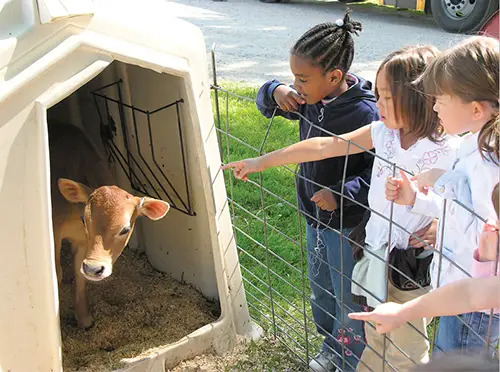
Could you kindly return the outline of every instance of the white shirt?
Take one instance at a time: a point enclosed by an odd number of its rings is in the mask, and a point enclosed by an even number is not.
[[[390,210],[391,204],[385,197],[385,186],[387,177],[393,174],[393,163],[414,175],[432,168],[451,169],[454,163],[461,140],[459,137],[446,136],[441,142],[433,142],[427,138],[420,139],[406,150],[401,147],[399,130],[388,129],[382,122],[372,122],[371,127],[372,142],[375,148],[376,154],[389,161],[390,163],[376,157],[374,161],[368,198],[370,208],[382,214],[385,218],[372,212],[366,227],[366,243],[375,248],[380,247],[388,243]],[[393,208],[393,219],[390,248],[407,249],[410,234],[415,232],[431,223],[433,218],[426,215],[411,213],[408,208],[394,203]],[[395,176],[400,177],[398,168]],[[398,223],[401,227],[396,226]]]
[[[443,257],[441,261],[442,268],[439,282],[440,286],[469,277],[472,272],[474,250],[478,247],[480,235],[485,223],[451,199],[455,199],[467,206],[484,219],[497,219],[491,197],[494,186],[500,181],[499,167],[492,161],[483,159],[478,148],[478,133],[464,136],[453,170],[447,172],[437,180],[434,186],[434,192],[448,200],[444,223],[443,248]],[[432,285],[437,288],[437,279],[439,264],[439,256],[435,254],[432,266]],[[438,227],[437,249],[439,249],[441,227]],[[450,260],[454,261],[460,268],[452,264]],[[460,269],[461,267],[467,274]]]

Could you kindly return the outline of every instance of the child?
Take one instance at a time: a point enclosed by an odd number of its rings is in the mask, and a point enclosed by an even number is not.
[[[309,275],[312,290],[311,305],[314,319],[319,333],[324,336],[321,352],[311,361],[310,368],[314,371],[329,371],[341,366],[340,359],[345,358],[345,371],[354,370],[364,347],[362,322],[350,320],[347,316],[349,309],[361,309],[351,301],[350,284],[344,280],[344,311],[340,306],[342,282],[341,267],[345,276],[350,278],[354,262],[346,236],[362,217],[364,211],[362,207],[346,200],[343,205],[343,239],[339,233],[340,227],[339,198],[330,191],[317,185],[324,185],[337,192],[341,191],[345,157],[302,164],[297,182],[297,194],[300,208],[307,221],[306,229]],[[274,114],[299,121],[300,139],[329,136],[329,132],[337,134],[347,133],[378,119],[374,95],[371,90],[371,83],[348,72],[354,56],[354,43],[351,33],[361,32],[361,24],[351,21],[347,11],[344,17],[335,23],[322,23],[308,30],[296,43],[291,50],[290,65],[295,78],[294,84],[291,88],[275,80],[265,83],[258,92],[257,105],[262,114],[269,118]],[[346,179],[343,192],[366,206],[373,156],[366,154],[349,156],[346,173]],[[343,337],[347,340],[344,355],[338,339]],[[297,111],[318,127],[313,127],[293,111]],[[343,325],[340,317],[344,313]]]
[[[435,193],[447,199],[455,199],[466,205],[470,205],[476,214],[486,219],[495,219],[494,207],[484,195],[491,195],[493,187],[499,180],[498,154],[499,138],[498,126],[499,94],[499,40],[485,37],[471,37],[446,52],[433,62],[422,78],[425,91],[436,98],[434,109],[438,114],[445,131],[449,134],[457,134],[470,131],[461,144],[457,159],[452,171],[446,171],[434,165],[435,169],[424,172],[414,178],[423,192],[432,187]],[[472,271],[474,262],[471,258],[471,247],[477,247],[484,223],[479,219],[454,202],[449,202],[446,210],[442,251],[444,256],[440,259],[435,258],[433,264],[433,286],[438,287],[468,277]],[[446,316],[441,318],[436,339],[437,350],[448,351],[458,349],[466,353],[475,353],[478,348],[482,348],[486,339],[490,317],[489,311],[463,314],[458,317]],[[418,192],[414,203],[407,200],[402,204],[414,204],[413,209],[414,213],[425,213],[430,209]],[[494,314],[492,321],[491,347],[498,342],[499,324],[498,314]],[[400,190],[404,195],[406,187],[401,184]],[[477,337],[470,329],[478,333],[482,338]],[[439,270],[439,282],[437,280]]]
[[[413,87],[411,83],[422,73],[428,64],[437,54],[437,49],[429,46],[419,46],[402,49],[389,55],[382,63],[377,73],[376,88],[377,105],[382,120],[374,122],[355,131],[338,137],[329,137],[312,138],[257,158],[230,163],[223,169],[234,168],[235,178],[247,180],[248,174],[283,164],[306,162],[344,155],[348,149],[350,154],[364,152],[356,144],[366,149],[375,147],[376,153],[390,162],[384,161],[377,157],[374,162],[368,199],[370,208],[378,213],[372,213],[366,227],[365,254],[361,261],[356,264],[355,271],[361,266],[357,276],[352,278],[377,295],[378,299],[362,291],[353,283],[352,290],[367,297],[368,305],[374,306],[381,300],[391,299],[398,302],[406,302],[421,294],[423,290],[403,291],[388,283],[389,293],[385,293],[387,283],[384,260],[389,249],[407,250],[410,234],[432,223],[432,218],[410,214],[406,207],[394,205],[392,218],[406,230],[402,231],[393,224],[390,239],[392,245],[388,248],[389,222],[381,216],[389,215],[390,203],[384,197],[385,179],[392,174],[392,164],[394,163],[410,172],[422,171],[436,164],[445,169],[451,168],[458,143],[456,139],[440,136],[437,117],[433,113],[427,97],[421,93],[421,86]],[[414,360],[424,363],[428,360],[428,342],[407,325],[391,335],[391,340]],[[383,338],[374,331],[372,326],[365,326],[367,344],[357,370],[382,370]],[[414,364],[388,341],[385,356],[388,363],[398,370],[407,370]],[[412,322],[421,332],[425,333],[426,321]],[[434,162],[428,161],[430,154]],[[350,145],[345,141],[353,141]]]
[[[387,333],[399,327],[407,321],[419,318],[461,314],[493,308],[500,308],[500,277],[493,274],[498,271],[497,258],[498,232],[500,225],[500,219],[495,222],[486,224],[481,235],[478,249],[474,251],[472,272],[474,279],[468,278],[444,286],[404,304],[387,303],[379,306],[373,311],[369,313],[350,313],[349,318],[374,322],[378,333]],[[492,194],[492,199],[498,219],[499,213],[499,184],[497,184]]]

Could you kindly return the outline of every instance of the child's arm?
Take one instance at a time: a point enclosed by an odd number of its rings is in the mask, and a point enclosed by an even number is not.
[[[259,90],[256,101],[257,108],[266,118],[271,118],[276,109],[275,115],[284,117],[291,120],[299,120],[300,116],[290,111],[299,111],[299,104],[304,104],[305,102],[292,88],[285,85],[277,80],[273,80],[265,83]],[[277,98],[275,94],[280,92],[283,93],[278,95],[281,99],[279,103],[275,98]]]
[[[484,227],[480,237],[478,249],[475,250],[473,255],[472,276],[475,277],[487,277],[497,275],[500,267],[496,262],[498,258],[498,244],[500,224],[500,220],[495,221],[491,220],[488,220]]]
[[[325,189],[319,191],[315,195],[324,191],[330,193],[336,207],[337,208],[326,210],[332,210],[340,208],[341,200],[341,196],[338,195],[342,193],[349,198],[344,198],[343,204],[344,208],[359,205],[349,199],[352,199],[364,205],[368,205],[368,193],[370,188],[370,184],[374,159],[373,155],[367,152],[362,155],[362,161],[364,165],[364,169],[355,175],[348,177],[343,181],[342,180],[333,185],[329,185],[330,189],[339,193],[337,194]],[[380,119],[377,110],[372,110],[359,123],[358,129],[359,128],[376,121]],[[329,197],[327,194],[325,198]]]
[[[377,333],[387,333],[400,326],[406,322],[411,320],[425,317],[444,316],[454,315],[478,311],[487,309],[500,307],[500,277],[494,275],[494,277],[475,279],[477,278],[470,278],[455,282],[437,289],[429,293],[403,304],[387,303],[380,305],[373,311],[368,313],[352,313],[348,315],[352,319],[375,322]]]
[[[350,140],[366,149],[372,148],[371,125],[367,125],[352,132],[336,137],[314,137],[294,144],[287,147],[256,158],[248,159],[229,163],[221,168],[224,169],[234,169],[234,174],[237,179],[247,180],[249,174],[256,172],[262,171],[268,168],[288,164],[294,164],[320,160],[332,157],[345,156],[348,149],[350,154],[360,153],[365,151],[353,144],[349,145]]]

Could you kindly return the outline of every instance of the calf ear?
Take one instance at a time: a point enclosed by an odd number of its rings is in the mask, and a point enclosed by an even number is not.
[[[143,215],[147,217],[152,220],[158,220],[164,217],[168,211],[169,211],[170,207],[168,203],[164,201],[146,197],[142,198],[138,198],[138,203],[137,207],[139,215]]]
[[[64,178],[60,178],[58,181],[58,186],[61,193],[66,200],[72,203],[87,203],[87,202],[92,191],[90,188],[80,183]]]

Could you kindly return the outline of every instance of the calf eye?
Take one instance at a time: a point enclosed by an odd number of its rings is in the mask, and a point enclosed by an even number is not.
[[[129,233],[131,229],[130,227],[126,227],[122,229],[119,234],[121,236],[125,235]]]

